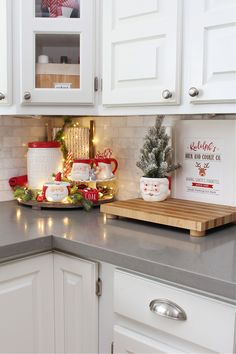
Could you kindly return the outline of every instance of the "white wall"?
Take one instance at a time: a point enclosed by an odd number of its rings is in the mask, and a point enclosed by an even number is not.
[[[26,174],[26,163],[27,143],[30,141],[37,141],[45,139],[45,119],[39,119],[25,118],[25,119],[8,116],[0,116],[0,201],[4,201],[13,199],[11,189],[9,186],[8,181],[10,177],[18,176]]]

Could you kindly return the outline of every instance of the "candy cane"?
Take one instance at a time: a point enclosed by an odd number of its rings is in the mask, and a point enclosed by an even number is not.
[[[68,152],[66,160],[64,163],[63,174],[64,177],[67,177],[70,173],[72,168],[73,156],[72,152]]]
[[[103,151],[105,152],[103,153],[105,158],[111,158],[112,157],[112,153],[113,153],[111,148],[107,148]]]
[[[102,154],[99,150],[96,154],[95,157],[97,159],[111,158],[113,153],[111,148],[107,148],[105,149],[104,150]]]

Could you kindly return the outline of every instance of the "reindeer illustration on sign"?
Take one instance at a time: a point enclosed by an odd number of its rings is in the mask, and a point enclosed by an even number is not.
[[[209,164],[210,163],[204,163],[204,166],[200,165],[202,164],[198,162],[196,162],[195,167],[199,168],[198,169],[199,176],[204,177],[206,174],[206,170],[210,167]]]

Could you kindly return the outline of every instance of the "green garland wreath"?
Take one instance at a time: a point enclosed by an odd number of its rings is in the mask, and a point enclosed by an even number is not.
[[[54,140],[59,142],[61,145],[61,149],[63,156],[64,160],[66,160],[68,154],[68,150],[65,143],[65,132],[66,128],[72,124],[72,118],[67,116],[65,116],[64,119],[64,123],[61,129],[57,132]]]

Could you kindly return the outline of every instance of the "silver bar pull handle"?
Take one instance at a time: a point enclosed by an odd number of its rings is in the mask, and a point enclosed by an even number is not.
[[[187,316],[184,310],[179,306],[173,302],[169,300],[165,299],[156,299],[151,301],[149,305],[150,311],[160,316],[175,320],[182,321],[183,321],[187,320]]]

